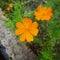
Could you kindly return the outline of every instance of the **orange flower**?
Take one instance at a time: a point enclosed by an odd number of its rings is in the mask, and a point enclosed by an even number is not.
[[[9,11],[12,9],[13,5],[11,2],[8,7],[7,6],[6,10]]]
[[[38,6],[36,11],[34,13],[36,19],[39,20],[50,20],[52,16],[52,8],[42,7],[43,6]]]
[[[13,6],[12,2],[11,4],[10,2],[9,7],[12,8]]]
[[[8,7],[5,9],[8,11],[10,11],[10,8]]]
[[[33,36],[35,36],[39,33],[38,32],[37,26],[38,28],[38,23],[36,22],[32,22],[32,20],[28,18],[23,18],[23,22],[17,22],[16,25],[17,29],[18,28],[15,32],[16,35],[20,35],[20,41],[25,41],[25,39],[28,43],[29,42],[33,41]]]

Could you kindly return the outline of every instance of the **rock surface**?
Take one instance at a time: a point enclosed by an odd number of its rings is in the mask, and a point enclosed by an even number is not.
[[[4,18],[3,18],[4,16],[3,15],[1,10],[0,9],[0,14],[1,12],[0,16],[3,16],[2,18],[0,18],[0,41],[1,43],[5,48],[8,55],[11,59],[12,60],[35,60],[34,57],[34,56],[33,52],[31,52],[27,49],[28,48],[23,45],[24,44],[19,43],[19,40],[17,40],[15,35],[13,34],[11,30],[7,29],[5,26]],[[2,15],[1,15],[1,14],[2,14]]]

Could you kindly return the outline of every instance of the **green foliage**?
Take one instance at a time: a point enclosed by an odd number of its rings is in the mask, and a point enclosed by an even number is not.
[[[33,11],[25,11],[24,13],[24,17],[32,17],[33,13]]]
[[[51,1],[51,0],[48,0],[46,4],[43,4],[43,6],[52,7],[53,8],[53,16],[51,20],[45,23],[45,22],[39,22],[40,23],[40,28],[42,27],[42,31],[40,31],[40,38],[39,39],[40,41],[39,41],[40,46],[42,46],[41,53],[43,55],[41,57],[39,55],[40,59],[37,58],[37,60],[54,60],[53,56],[54,57],[54,55],[53,55],[54,53],[53,53],[54,48],[53,47],[54,47],[57,41],[60,40],[60,13],[59,12],[60,12],[60,9],[59,9],[60,5],[59,4],[60,3],[60,0],[53,0]],[[48,32],[46,33],[47,36],[50,36],[46,38],[46,40],[44,40],[44,37],[43,37],[45,32]],[[59,54],[58,57],[56,56],[55,57],[57,60],[59,60],[60,57],[59,57]],[[48,25],[48,27],[45,26]],[[43,29],[45,32],[43,32]],[[41,30],[41,29],[40,29]],[[56,53],[57,54],[57,53]],[[59,57],[59,58],[58,57]]]
[[[14,28],[14,25],[12,21],[10,20],[5,21],[6,25],[5,23],[6,27],[7,28]]]
[[[14,8],[9,12],[8,12],[7,16],[9,16],[11,20],[6,21],[6,27],[10,28],[15,29],[15,26],[16,22],[20,21],[21,23],[22,21],[22,14],[23,10],[22,12],[23,6],[22,8],[22,3],[18,2],[13,2],[14,4]]]
[[[21,22],[22,20],[22,8],[23,10],[22,5],[20,2],[14,2],[14,8],[13,12],[12,17],[13,22],[15,23],[19,21]]]
[[[53,60],[51,59],[52,57],[52,52],[47,50],[48,51],[42,51],[43,59],[46,60]]]
[[[53,1],[50,0],[46,0],[48,1],[44,4],[43,5],[43,6],[52,7],[54,6],[54,1],[52,0]]]

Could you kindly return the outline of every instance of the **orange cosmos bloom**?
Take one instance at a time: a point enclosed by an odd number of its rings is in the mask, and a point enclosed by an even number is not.
[[[13,4],[11,2],[8,7],[5,9],[8,11],[10,11],[13,6]]]
[[[37,26],[38,28],[38,23],[36,22],[32,22],[32,20],[28,18],[23,18],[23,22],[17,22],[16,25],[17,29],[18,28],[15,32],[16,35],[20,35],[20,41],[25,41],[25,39],[28,43],[29,42],[33,41],[33,36],[35,36],[39,33],[38,32]]]
[[[39,20],[50,20],[52,16],[52,8],[42,7],[43,6],[38,6],[36,11],[34,13],[36,19]]]
[[[8,7],[5,9],[8,11],[10,11],[10,8]]]
[[[12,2],[11,4],[10,2],[9,7],[12,8],[13,6]]]

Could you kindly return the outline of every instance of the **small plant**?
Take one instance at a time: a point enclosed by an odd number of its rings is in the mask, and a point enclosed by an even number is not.
[[[6,24],[8,28],[13,28],[11,29],[15,32],[13,32],[17,37],[20,41],[21,43],[25,42],[28,44],[26,44],[30,49],[31,47],[31,49],[36,55],[36,60],[54,60],[54,53],[53,50],[54,50],[53,46],[54,48],[56,43],[59,39],[60,41],[60,33],[59,35],[60,31],[60,19],[59,21],[60,17],[60,12],[59,14],[60,11],[59,6],[60,8],[59,4],[60,0],[54,1],[56,0],[48,0],[48,2],[47,0],[45,4],[43,1],[43,4],[36,6],[38,7],[34,9],[36,10],[33,9],[32,11],[32,9],[27,11],[27,10],[24,5],[28,3],[25,1],[24,2],[18,1],[15,2],[14,0],[10,5],[9,3],[7,8],[8,8],[6,11],[6,16],[10,18],[7,22],[6,20]]]

